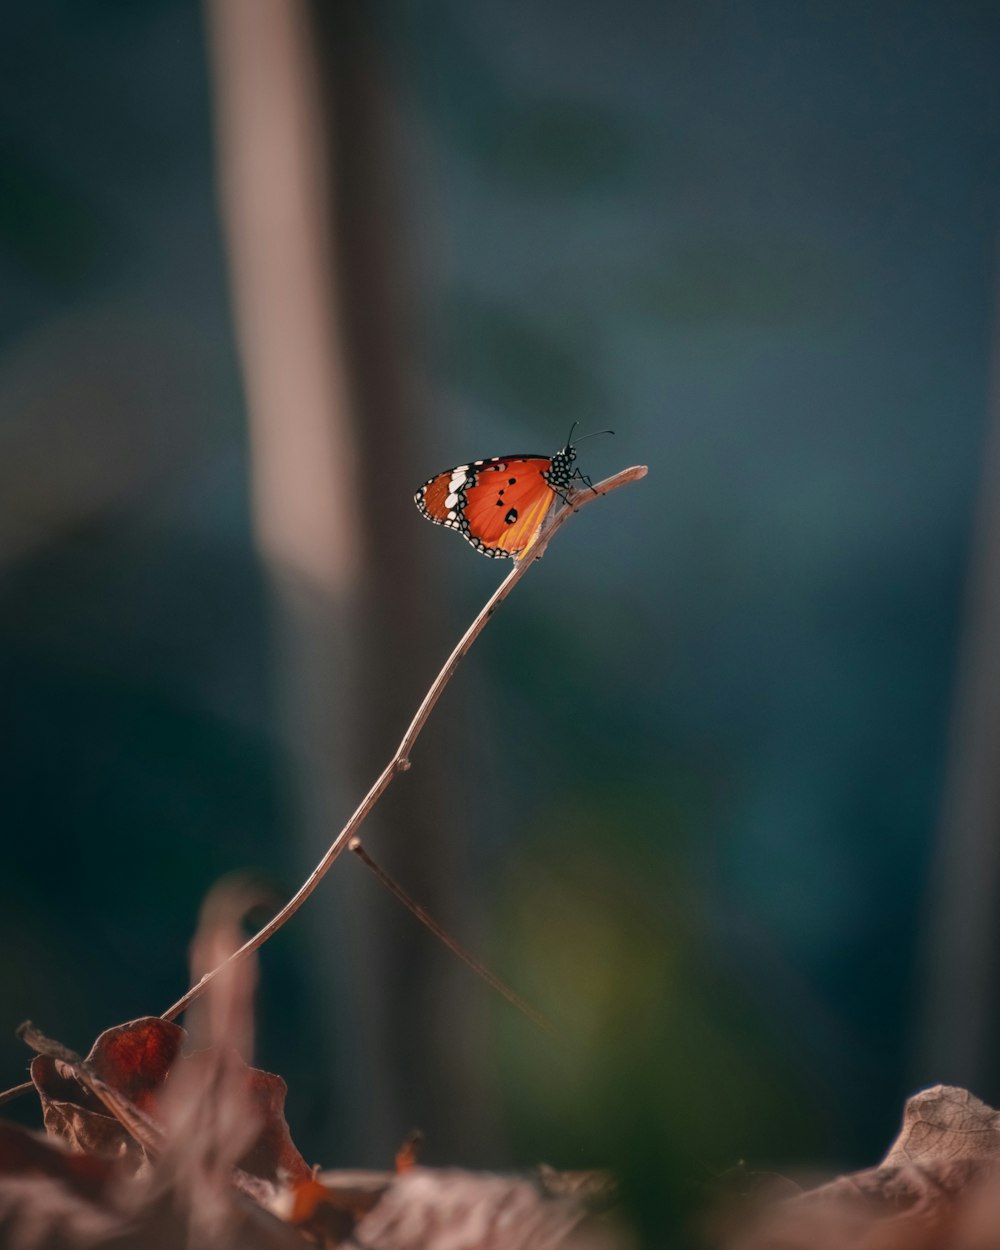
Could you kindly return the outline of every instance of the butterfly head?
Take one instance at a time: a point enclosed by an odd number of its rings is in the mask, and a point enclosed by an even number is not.
[[[574,422],[570,430],[565,446],[552,457],[550,470],[548,476],[551,483],[560,491],[570,486],[574,480],[580,480],[591,486],[589,479],[577,469],[572,468],[577,457],[576,446],[573,441],[573,435],[578,423]],[[614,434],[613,430],[605,430],[582,436],[579,441],[602,434]]]

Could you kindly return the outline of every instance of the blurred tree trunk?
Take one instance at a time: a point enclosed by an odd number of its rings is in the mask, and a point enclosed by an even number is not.
[[[983,444],[980,496],[972,544],[954,698],[945,793],[936,854],[931,864],[923,1021],[917,1044],[918,1081],[947,1081],[985,1094],[984,1083],[996,1070],[998,945],[1000,941],[1000,326],[994,326],[994,357],[989,418]]]
[[[272,575],[279,607],[280,672],[304,813],[306,859],[314,863],[391,753],[451,640],[440,636],[428,647],[428,625],[434,599],[417,552],[411,429],[416,409],[400,345],[408,341],[390,153],[389,111],[377,57],[358,6],[299,0],[208,0],[224,212],[251,430],[253,498],[260,547]],[[406,916],[397,918],[352,857],[344,857],[307,909],[304,926],[321,959],[315,988],[337,1046],[339,1104],[351,1103],[354,1133],[338,1123],[329,1135],[343,1153],[351,1136],[363,1162],[384,1164],[415,1121],[431,1133],[431,1148],[468,1155],[490,1138],[482,1097],[481,1045],[471,1040],[482,999],[455,991],[463,975]],[[398,782],[364,831],[415,894],[448,922],[459,924],[469,896],[448,804],[441,735],[422,740],[413,772]],[[347,994],[333,992],[331,974]]]

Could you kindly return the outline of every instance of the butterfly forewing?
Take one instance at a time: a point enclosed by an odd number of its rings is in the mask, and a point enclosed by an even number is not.
[[[489,548],[510,556],[517,556],[529,546],[556,497],[555,493],[543,475],[550,467],[550,459],[537,456],[503,460],[484,468],[479,474],[475,485],[467,489],[466,515],[471,533]]]

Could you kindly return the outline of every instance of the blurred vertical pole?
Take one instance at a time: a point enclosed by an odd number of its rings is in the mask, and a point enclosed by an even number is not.
[[[961,1084],[989,1097],[982,1083],[995,1072],[997,951],[1000,943],[1000,334],[995,326],[989,416],[984,442],[980,491],[964,609],[964,625],[958,661],[945,790],[936,854],[931,864],[923,1021],[917,1042],[918,1080]]]
[[[250,421],[253,501],[259,543],[275,586],[281,637],[280,678],[299,776],[308,860],[314,861],[392,751],[435,666],[426,639],[431,598],[416,552],[408,430],[414,416],[400,344],[406,342],[389,157],[388,109],[360,11],[352,2],[312,5],[308,0],[206,0],[215,88],[222,202]],[[474,1124],[480,1076],[457,1058],[470,1027],[467,995],[431,993],[439,953],[425,940],[389,943],[361,900],[372,897],[370,884],[351,861],[339,865],[307,911],[308,934],[347,991],[347,1004],[327,984],[320,990],[329,1032],[340,1038],[339,1102],[351,1105],[354,1132],[336,1124],[337,1147],[361,1151],[369,1163],[385,1162],[405,1131],[422,1118],[444,1151],[464,1148],[469,1131],[490,1138],[482,1118]],[[448,841],[458,833],[445,818],[448,785],[440,752],[422,742],[419,766],[389,795],[391,863],[429,907],[452,918],[462,895],[461,861]],[[384,817],[365,828],[368,837],[388,824]]]
[[[279,686],[293,758],[305,862],[312,856],[350,783],[343,756],[342,717],[346,694],[337,669],[350,669],[358,644],[352,611],[357,599],[362,553],[358,503],[358,453],[348,378],[333,289],[334,260],[325,147],[305,0],[206,0],[213,73],[220,191],[249,421],[252,506],[258,544],[275,594],[279,648]],[[366,1122],[377,1139],[393,1118],[378,1074],[381,1059],[373,1043],[342,1056],[370,1096]],[[345,1097],[335,1088],[314,1090],[314,1100],[345,1113]],[[320,997],[317,1011],[328,1039],[341,1033]],[[347,1136],[359,1144],[360,1109],[348,1106]],[[326,927],[327,947],[340,947],[335,920]],[[314,915],[306,917],[311,938],[319,937],[320,925]]]

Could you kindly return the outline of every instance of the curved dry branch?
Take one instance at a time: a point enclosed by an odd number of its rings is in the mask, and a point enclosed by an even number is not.
[[[556,512],[551,521],[486,603],[459,642],[438,674],[417,710],[396,751],[349,820],[333,840],[321,859],[300,888],[272,919],[224,962],[206,974],[161,1016],[166,1020],[173,1020],[206,991],[208,986],[227,966],[252,954],[276,933],[303,905],[360,828],[398,773],[409,770],[411,751],[431,712],[457,667],[493,614],[534,562],[540,559],[556,531],[580,509],[619,488],[642,478],[648,473],[644,465],[625,469],[592,487],[571,492],[567,504]]]
[[[646,466],[634,466],[621,471],[590,488],[570,492],[567,504],[555,513],[531,548],[520,557],[515,566],[482,608],[441,669],[417,710],[396,751],[343,829],[338,833],[319,862],[299,889],[277,914],[229,958],[207,973],[161,1016],[165,1020],[173,1020],[206,991],[210,983],[230,965],[254,953],[298,911],[320,883],[336,859],[348,845],[397,774],[409,769],[411,751],[431,712],[457,667],[493,614],[534,562],[541,558],[555,533],[578,511],[599,498],[646,476]],[[32,1089],[32,1082],[27,1082],[0,1093],[0,1105]]]

